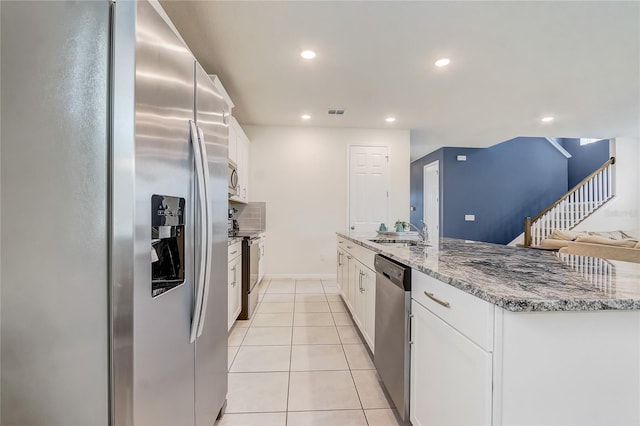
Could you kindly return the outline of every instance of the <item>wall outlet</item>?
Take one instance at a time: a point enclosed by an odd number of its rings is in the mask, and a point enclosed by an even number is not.
[[[457,155],[457,161],[466,161],[467,159],[466,155]]]
[[[475,215],[467,214],[465,216],[465,221],[475,221]]]

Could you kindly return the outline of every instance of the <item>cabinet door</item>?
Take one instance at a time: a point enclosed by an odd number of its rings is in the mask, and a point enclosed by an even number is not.
[[[346,256],[343,250],[337,249],[337,264],[336,268],[337,274],[337,282],[340,293],[343,293],[344,283],[345,272],[345,268]]]
[[[265,267],[265,245],[264,238],[259,244],[258,257],[259,261],[258,268],[258,282],[259,282],[263,279],[264,275]]]
[[[365,274],[364,270],[367,269],[358,262],[353,263],[357,263],[356,270],[357,268],[355,279],[355,296],[353,318],[356,324],[364,335],[365,332],[364,324],[366,313],[366,297],[364,284],[365,278]]]
[[[237,165],[238,164],[237,153],[237,121],[232,117],[229,124],[228,131],[228,158]]]
[[[237,143],[237,162],[238,184],[238,192],[237,196],[238,200],[242,201],[246,201],[244,197],[244,192],[243,188],[246,186],[245,179],[245,166],[244,162],[245,154],[245,145],[242,136],[240,132],[238,132]]]
[[[376,274],[368,268],[364,267],[363,270],[364,273],[363,278],[363,283],[365,299],[364,335],[365,339],[369,345],[370,349],[374,352],[375,324],[375,316],[376,278]]]
[[[241,310],[241,279],[242,281],[241,274],[242,256],[238,256],[229,263],[228,276],[228,329],[230,329],[239,315]]]
[[[357,288],[357,284],[358,270],[357,266],[358,262],[350,255],[347,255],[347,271],[346,269],[347,274],[346,283],[347,281],[346,302],[348,307],[353,314],[355,307],[355,300]]]
[[[241,165],[242,163],[240,174],[242,175],[241,192],[241,199],[245,202],[249,202],[249,191],[248,187],[249,173],[249,152],[250,144],[248,139],[244,134],[238,146],[242,146],[242,156],[240,159]]]
[[[412,300],[413,322],[412,326],[410,419],[413,426],[450,425],[487,425],[491,423],[492,371],[492,355],[479,347],[421,305]]]

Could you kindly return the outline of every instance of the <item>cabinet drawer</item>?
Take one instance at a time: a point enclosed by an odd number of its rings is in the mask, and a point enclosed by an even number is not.
[[[429,276],[414,269],[412,273],[412,298],[481,347],[490,352],[493,352],[494,305],[489,303]]]
[[[374,269],[374,258],[375,254],[374,252],[355,243],[340,237],[338,239],[338,247],[344,250],[349,254],[355,258],[361,263],[368,268],[373,271]]]
[[[237,242],[233,244],[228,246],[228,261],[230,262],[237,257],[241,255],[242,249],[242,244],[241,242]]]

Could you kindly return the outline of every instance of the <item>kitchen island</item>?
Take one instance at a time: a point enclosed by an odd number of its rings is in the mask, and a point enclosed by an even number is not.
[[[380,254],[412,268],[411,316],[406,320],[411,328],[411,420],[414,425],[459,424],[544,424],[583,425],[640,424],[640,265],[550,252],[444,238],[437,247],[396,247],[372,242],[376,235],[338,234],[339,263],[351,262],[366,273],[375,254]],[[338,267],[338,277],[345,301],[349,307],[350,274]]]

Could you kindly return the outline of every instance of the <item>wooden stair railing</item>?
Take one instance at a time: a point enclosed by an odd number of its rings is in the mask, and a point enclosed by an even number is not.
[[[612,167],[615,163],[615,157],[611,157],[609,160],[585,178],[568,192],[532,218],[528,217],[524,220],[524,247],[539,246],[541,241],[556,229],[567,230],[572,229],[592,214],[599,208],[615,196],[614,191]]]

